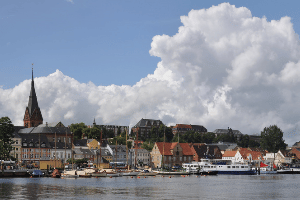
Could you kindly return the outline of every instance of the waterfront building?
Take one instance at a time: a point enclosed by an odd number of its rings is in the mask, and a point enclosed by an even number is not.
[[[264,160],[264,153],[260,151],[254,151],[248,148],[237,148],[239,149],[235,151],[229,150],[225,151],[225,152],[223,155],[222,160],[230,160],[234,163],[251,163],[255,165],[253,166],[259,166],[259,163]]]
[[[204,143],[200,143],[196,144],[191,144],[191,149],[193,153],[193,161],[200,162],[202,158],[211,159],[222,159],[222,154],[218,146],[214,145],[207,145]]]
[[[193,159],[193,152],[189,144],[187,143],[180,143],[172,142],[174,143],[162,142],[156,142],[150,154],[151,154],[151,167],[156,168],[161,168],[162,166],[172,168],[170,167],[177,166],[182,166],[182,163],[191,162]]]
[[[148,119],[144,119],[142,118],[131,130],[133,134],[137,135],[138,133],[138,138],[142,140],[143,139],[141,138],[146,139],[150,137],[150,132],[153,127],[160,127],[161,124],[163,124],[161,120]]]
[[[72,157],[72,147],[71,145],[64,142],[49,142],[50,148],[51,148],[50,155],[50,159],[54,160],[58,160],[63,163],[67,163],[65,162]]]
[[[282,166],[286,165],[287,164],[291,164],[292,162],[292,158],[289,153],[289,151],[285,150],[279,150],[275,156],[274,164],[279,167]]]
[[[299,163],[300,161],[300,150],[299,146],[294,147],[296,146],[292,147],[290,151],[289,150],[289,155],[292,157],[293,163]]]
[[[118,162],[127,163],[127,162],[126,145],[109,145],[109,146],[112,151],[112,162]]]
[[[89,163],[93,163],[96,156],[96,155],[92,150],[88,149],[85,149],[77,148],[73,150],[74,155],[74,159],[77,160],[77,159],[81,159],[85,158],[89,160]]]
[[[51,147],[46,136],[44,135],[22,133],[21,129],[18,134],[21,138],[22,142],[21,159],[22,163],[26,166],[39,166],[40,161],[45,160],[50,160],[50,157]]]
[[[141,166],[139,167],[146,166],[150,166],[150,151],[147,150],[139,147],[137,148],[131,148],[129,151],[129,165],[134,166]]]
[[[21,154],[22,150],[22,138],[19,136],[18,131],[23,128],[25,127],[23,126],[14,126],[14,131],[12,141],[13,139],[14,143],[12,145],[13,148],[11,152],[10,153],[11,156],[15,158],[16,158],[17,164],[20,164],[22,160]]]

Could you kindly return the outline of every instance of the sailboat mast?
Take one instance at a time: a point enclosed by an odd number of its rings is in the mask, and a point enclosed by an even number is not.
[[[163,150],[163,156],[162,161],[163,163],[162,164],[163,166],[161,167],[164,167],[164,154],[165,140],[165,126],[164,129],[164,137]]]
[[[126,148],[126,152],[127,166],[128,170],[129,170],[128,157],[128,150],[127,141],[127,137],[129,126],[128,129],[126,127],[126,141],[125,139],[126,143],[125,141]]]

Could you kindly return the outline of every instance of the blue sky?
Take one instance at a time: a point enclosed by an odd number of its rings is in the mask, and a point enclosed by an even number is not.
[[[124,125],[132,127],[142,118],[160,119],[167,125],[186,124],[203,125],[210,131],[230,127],[245,134],[259,134],[265,127],[275,124],[282,129],[289,144],[300,139],[300,58],[300,43],[299,39],[300,27],[299,9],[300,3],[296,1],[230,1],[226,4],[222,1],[171,1],[167,0],[141,1],[111,1],[81,0],[23,1],[0,1],[0,115],[10,117],[15,125],[22,125],[30,89],[31,69],[33,62],[36,91],[44,122],[62,121],[65,125],[82,122],[91,125],[95,117],[97,124]]]
[[[62,0],[44,1],[37,0],[33,1],[0,1],[0,24],[1,30],[0,47],[0,84],[4,88],[12,88],[23,80],[31,78],[31,63],[34,63],[34,73],[35,77],[46,76],[58,69],[65,74],[81,82],[86,83],[90,81],[97,85],[133,85],[147,75],[153,73],[160,58],[151,56],[149,52],[152,39],[155,35],[175,35],[182,24],[179,16],[187,15],[189,11],[206,8],[223,3],[223,1],[171,1],[167,0],[141,1],[105,1],[91,0],[87,1],[79,0],[68,1]],[[244,6],[251,10],[253,16],[260,17],[266,16],[268,20],[277,20],[284,16],[290,16],[296,32],[298,33],[300,27],[299,20],[299,1],[242,1],[229,1],[229,3],[238,7]]]

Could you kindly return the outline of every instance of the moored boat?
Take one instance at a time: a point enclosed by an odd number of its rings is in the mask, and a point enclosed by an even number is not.
[[[251,169],[249,164],[245,164],[236,163],[234,164],[213,164],[211,160],[209,159],[201,159],[201,162],[185,163],[183,164],[183,168],[187,170],[186,171],[191,173],[192,174],[197,174],[208,175],[218,173],[216,174],[221,174],[240,175],[252,175],[256,174],[256,171]]]
[[[300,174],[300,168],[285,168],[277,170],[277,173],[280,174]]]
[[[60,178],[61,176],[61,174],[58,169],[54,169],[54,170],[51,175],[52,178]]]
[[[75,170],[73,170],[67,171],[66,170],[62,173],[64,174],[61,174],[62,177],[69,178],[76,178],[80,176],[77,175],[77,171]]]
[[[125,171],[121,172],[121,175],[124,176],[136,176],[141,172],[137,170],[133,170],[135,171]]]
[[[32,177],[43,177],[44,175],[44,173],[40,170],[33,170],[33,172],[31,174]]]
[[[188,175],[191,173],[184,171],[154,171],[152,172],[157,172],[157,175]]]
[[[93,178],[94,177],[106,177],[107,176],[106,172],[95,172],[91,174]]]
[[[153,171],[145,170],[144,170],[137,175],[139,176],[154,176],[158,175],[158,173]]]

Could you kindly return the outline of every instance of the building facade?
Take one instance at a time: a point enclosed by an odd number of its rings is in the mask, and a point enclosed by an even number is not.
[[[162,166],[172,168],[170,167],[177,166],[182,166],[182,162],[183,163],[191,162],[193,159],[193,153],[189,144],[187,143],[178,143],[156,142],[150,154],[151,154],[151,167],[156,168],[161,168]]]
[[[150,132],[153,126],[154,127],[160,127],[161,124],[164,124],[159,120],[147,119],[143,119],[143,117],[133,128],[132,126],[131,132],[136,135],[137,135],[138,138],[142,138],[146,139],[150,137]]]

